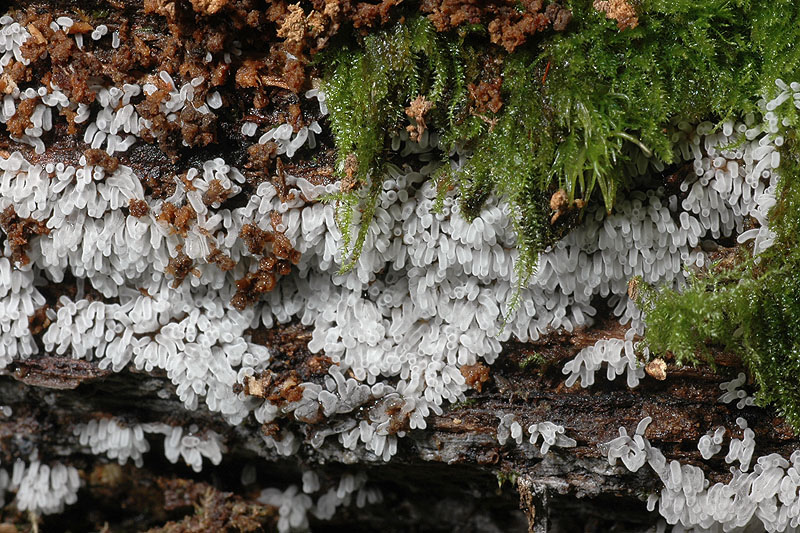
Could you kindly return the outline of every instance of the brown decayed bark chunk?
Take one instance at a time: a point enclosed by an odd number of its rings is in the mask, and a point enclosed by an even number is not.
[[[638,17],[635,9],[632,4],[625,0],[594,0],[593,7],[597,10],[605,13],[607,18],[615,20],[620,31],[628,29],[632,29],[638,26]]]
[[[48,328],[51,323],[51,321],[47,315],[49,306],[45,305],[36,309],[33,314],[29,316],[28,320],[30,333],[33,335],[38,335]]]
[[[189,146],[206,146],[215,142],[217,138],[217,116],[213,113],[202,113],[198,111],[191,105],[187,105],[180,113],[181,133],[184,139]]]
[[[264,398],[274,404],[279,405],[296,402],[302,399],[303,392],[302,379],[296,370],[290,370],[284,373],[278,373],[269,370],[247,377],[244,381],[242,390],[246,395],[257,397]]]
[[[296,258],[299,259],[299,256],[294,255],[294,253],[300,253],[294,250],[288,238],[281,233],[274,233],[274,240],[272,246],[272,251],[274,255],[280,259],[290,259],[295,264],[297,263],[292,260]]]
[[[154,199],[165,199],[171,196],[174,192],[177,186],[171,173],[167,173],[156,176],[148,173],[140,179],[145,189],[145,193]]]
[[[472,83],[468,84],[468,89],[475,106],[475,113],[480,114],[484,114],[488,111],[495,113],[499,112],[503,105],[503,101],[501,93],[502,83],[502,77],[497,77],[489,82],[481,81],[477,84]]]
[[[340,190],[343,192],[347,192],[355,188],[358,183],[358,168],[359,164],[358,159],[355,153],[351,153],[346,157],[344,165],[344,175],[340,183]]]
[[[250,146],[247,150],[249,158],[246,167],[250,169],[268,174],[270,172],[277,154],[277,144],[272,141],[263,144],[257,143]]]
[[[666,379],[667,375],[666,371],[667,367],[666,362],[660,358],[656,358],[648,363],[645,367],[645,370],[647,374],[657,380],[662,381]]]
[[[240,235],[251,254],[264,255],[259,261],[258,268],[255,272],[249,272],[242,278],[236,281],[237,290],[231,302],[232,307],[242,310],[256,302],[262,294],[269,292],[274,289],[278,276],[289,274],[292,264],[298,264],[302,254],[291,246],[289,239],[279,232],[269,232],[251,224],[245,224],[242,229]],[[266,250],[268,243],[272,243],[271,250]]]
[[[6,233],[6,237],[12,252],[11,261],[21,266],[27,265],[30,260],[25,251],[31,238],[37,235],[44,235],[49,234],[50,230],[46,226],[46,221],[40,221],[33,218],[20,218],[17,214],[13,206],[9,206],[0,215],[0,228]]]
[[[190,258],[180,249],[176,257],[171,257],[165,270],[166,273],[173,276],[174,280],[172,284],[173,289],[179,287],[185,278],[191,273],[198,274],[194,266],[193,260]]]
[[[146,216],[149,212],[149,206],[146,201],[138,199],[131,199],[129,202],[129,213],[133,216],[139,218]]]
[[[430,110],[432,106],[432,103],[426,100],[424,95],[420,95],[411,101],[409,106],[405,110],[406,115],[415,121],[413,125],[408,125],[406,128],[412,141],[417,141],[427,128],[425,120],[425,116]]]
[[[196,12],[206,15],[212,15],[218,12],[227,4],[229,0],[191,0],[192,6]]]
[[[466,384],[481,393],[483,384],[489,380],[489,367],[481,362],[479,362],[473,365],[465,365],[460,368],[460,371],[466,380]]]
[[[105,170],[107,174],[110,174],[117,170],[119,163],[118,157],[108,155],[106,151],[101,149],[87,149],[84,153],[88,165],[99,166]]]
[[[236,71],[235,80],[238,87],[243,88],[252,88],[259,87],[261,84],[259,70],[263,65],[263,61],[259,61],[252,59],[245,59]]]
[[[329,357],[322,355],[317,355],[308,359],[307,364],[310,371],[315,374],[322,375],[326,374],[331,366],[333,365],[333,361]]]
[[[203,194],[203,201],[206,205],[219,204],[225,201],[231,195],[231,190],[225,188],[218,179],[213,179],[209,184],[208,190]]]
[[[438,31],[445,31],[463,24],[476,24],[487,23],[491,42],[501,45],[510,53],[522,44],[532,35],[551,27],[557,31],[563,31],[571,19],[571,12],[556,3],[549,4],[543,12],[543,0],[523,0],[519,1],[501,0],[492,0],[485,2],[477,2],[473,0],[422,0],[421,10],[427,14]]]
[[[364,2],[357,3],[355,7],[355,13],[351,14],[354,28],[361,28],[372,27],[379,24],[385,24],[389,21],[390,9],[402,2],[402,0],[383,0],[377,4],[371,4]]]
[[[68,34],[72,35],[79,34],[85,34],[90,32],[95,28],[89,23],[84,21],[78,20],[79,21],[74,21],[73,25],[68,29]]]
[[[174,20],[176,12],[176,5],[174,0],[144,0],[143,6],[144,8],[144,13],[156,13],[166,17],[169,21]]]
[[[195,510],[179,521],[171,521],[159,527],[150,529],[148,533],[176,533],[215,532],[254,532],[271,530],[277,518],[277,509],[271,506],[250,502],[229,492],[223,492],[205,483],[182,479],[159,478],[158,484],[164,495],[164,509],[169,511],[184,508],[191,508]]]
[[[24,82],[29,82],[33,80],[32,71],[21,62],[13,61],[4,70],[4,77],[7,73],[11,81],[11,85],[7,86],[5,90],[6,94],[10,94],[17,83]]]
[[[274,381],[272,391],[266,398],[272,403],[280,405],[296,402],[302,399],[304,389],[300,379],[296,371],[292,370],[286,374],[279,377]]]
[[[74,122],[78,112],[72,110],[68,108],[62,108],[59,112],[60,115],[64,116],[67,122],[68,127],[67,132],[70,135],[74,135],[78,133],[78,123]]]
[[[113,69],[111,75],[117,83],[126,80],[130,77],[130,72],[142,69],[148,69],[154,66],[157,60],[156,55],[143,39],[138,35],[130,33],[128,22],[124,21],[120,26],[119,30],[121,43],[119,48],[114,52],[111,58],[111,65]]]
[[[288,60],[284,68],[283,75],[287,88],[293,92],[299,93],[302,89],[306,79],[305,68],[305,64],[299,60]]]
[[[179,208],[170,202],[164,202],[162,209],[156,219],[172,227],[175,232],[185,237],[188,231],[191,226],[191,222],[196,219],[196,213],[190,204],[185,205]]]
[[[32,98],[30,99],[22,100],[18,105],[15,113],[8,121],[6,125],[11,135],[19,138],[25,135],[25,129],[33,126],[30,119],[39,101],[39,98]]]
[[[273,237],[272,233],[261,229],[257,226],[253,224],[245,224],[240,231],[240,235],[251,254],[261,254],[268,243],[273,241]]]
[[[546,14],[551,21],[554,30],[559,32],[564,31],[569,23],[572,19],[572,12],[569,10],[564,8],[557,4],[550,4],[546,10]]]
[[[284,18],[277,32],[278,37],[284,38],[286,41],[303,42],[306,32],[306,18],[302,8],[299,4],[288,5],[289,12]]]
[[[282,46],[274,45],[269,48],[269,55],[258,59],[252,58],[243,60],[241,65],[237,68],[235,76],[237,86],[244,88],[254,88],[270,86],[286,89],[296,93],[302,89],[306,79],[305,70],[306,59],[300,49],[293,50],[290,56]]]
[[[212,252],[208,255],[206,259],[208,263],[212,264],[216,264],[222,271],[229,271],[235,268],[236,264],[231,257],[227,255],[217,248],[213,246]]]
[[[51,14],[45,14],[38,16],[30,12],[23,23],[33,38],[27,39],[20,48],[23,57],[32,62],[37,61],[48,49],[48,42],[54,32],[49,26],[53,19]]]
[[[63,63],[68,61],[76,47],[74,40],[68,37],[63,31],[60,30],[53,33],[51,37],[48,50],[51,60],[55,63]]]
[[[89,104],[94,101],[96,94],[88,85],[90,80],[105,70],[102,64],[95,54],[79,49],[75,43],[74,38],[59,30],[49,34],[47,52],[50,59],[52,71],[52,82],[56,85],[74,102]],[[43,52],[37,49],[32,49],[30,53],[44,56]],[[74,27],[80,24],[76,22]]]
[[[249,273],[243,278],[236,281],[237,291],[231,301],[231,305],[238,310],[242,311],[257,301],[263,293],[269,292],[274,288],[276,281],[275,276],[270,269],[266,271],[259,270],[257,273]]]

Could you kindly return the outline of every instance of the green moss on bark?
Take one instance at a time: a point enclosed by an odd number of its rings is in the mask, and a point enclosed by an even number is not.
[[[462,214],[469,219],[477,216],[489,195],[498,194],[511,203],[521,255],[517,265],[519,283],[524,283],[535,267],[538,253],[564,235],[579,216],[552,225],[549,198],[558,189],[566,190],[570,202],[581,197],[586,203],[600,201],[610,213],[619,194],[638,185],[629,165],[641,152],[662,164],[671,164],[674,151],[672,133],[676,124],[709,119],[719,121],[757,111],[754,95],[773,95],[775,79],[796,80],[800,71],[800,4],[789,0],[643,0],[638,6],[639,26],[622,32],[587,0],[567,2],[575,17],[564,33],[543,34],[510,55],[494,50],[494,61],[502,63],[502,110],[479,114],[467,88],[487,73],[476,50],[487,48],[482,28],[467,28],[458,33],[437,34],[426,19],[415,15],[328,54],[326,90],[331,107],[331,124],[339,151],[339,171],[362,186],[335,196],[350,268],[359,256],[376,203],[391,134],[406,126],[405,107],[422,94],[433,106],[425,121],[440,135],[440,157],[445,163],[454,147],[472,154],[465,166],[454,171],[444,163],[437,174],[442,192],[457,184]],[[694,277],[685,292],[644,291],[649,324],[647,342],[655,353],[671,351],[679,363],[695,363],[703,358],[705,345],[711,341],[741,355],[761,386],[761,402],[774,402],[800,427],[800,397],[794,382],[800,366],[800,252],[796,252],[800,230],[800,167],[796,140],[790,138],[783,150],[783,188],[772,220],[779,233],[778,246],[758,261],[746,260],[734,270]],[[797,111],[789,102],[781,113],[791,125],[797,124]],[[349,230],[355,220],[359,228],[354,240]]]
[[[354,189],[346,189],[329,199],[337,202],[337,221],[343,233],[345,252],[344,270],[352,267],[360,254],[375,207],[387,158],[387,144],[391,132],[398,130],[410,101],[421,95],[434,106],[434,114],[452,114],[451,105],[464,99],[463,64],[458,46],[450,46],[425,18],[413,17],[406,21],[358,40],[357,44],[343,46],[323,56],[320,61],[328,73],[324,87],[330,110],[330,123],[338,148],[337,172],[352,183]],[[351,230],[356,210],[361,212],[356,239],[352,239]]]
[[[408,123],[403,109],[421,94],[433,105],[427,124],[441,135],[442,161],[455,145],[474,154],[465,167],[451,174],[445,167],[439,174],[443,191],[451,182],[459,185],[463,215],[474,218],[492,192],[502,195],[512,204],[519,236],[521,281],[535,266],[537,254],[564,234],[570,226],[552,227],[548,197],[559,188],[567,190],[570,199],[601,200],[610,213],[619,192],[637,185],[626,164],[639,150],[668,165],[673,160],[672,127],[676,122],[726,118],[754,110],[753,96],[772,89],[774,80],[796,73],[800,54],[794,45],[800,37],[800,6],[791,1],[695,0],[645,0],[638,6],[639,26],[622,32],[587,0],[566,2],[575,17],[565,32],[541,34],[509,56],[498,49],[491,52],[503,62],[503,108],[497,113],[476,113],[467,88],[469,83],[478,82],[482,73],[475,50],[489,48],[482,28],[464,28],[459,32],[438,35],[426,19],[414,14],[388,28],[329,51],[320,62],[327,66],[326,89],[331,109],[331,124],[339,151],[339,172],[362,187],[337,195],[339,221],[344,235],[348,268],[358,258],[376,202],[381,174],[388,157],[388,136]],[[349,229],[355,220],[359,229],[354,240]],[[349,155],[351,169],[344,168]]]
[[[770,226],[777,234],[775,244],[756,258],[747,258],[734,268],[694,276],[683,292],[645,288],[639,301],[647,313],[646,345],[656,354],[672,353],[679,364],[695,364],[703,360],[713,362],[706,347],[712,343],[740,357],[759,386],[757,400],[761,405],[774,404],[794,427],[800,428],[800,390],[797,386],[797,377],[800,373],[800,249],[800,153],[796,130],[787,132],[788,142],[782,147],[781,182],[778,205],[770,213]]]

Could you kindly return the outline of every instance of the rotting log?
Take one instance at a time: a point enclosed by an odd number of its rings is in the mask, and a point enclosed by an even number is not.
[[[654,418],[645,436],[669,458],[704,467],[710,480],[723,481],[730,475],[721,457],[702,462],[695,443],[712,426],[734,427],[739,410],[718,403],[721,374],[708,369],[668,368],[664,382],[648,377],[635,389],[601,379],[590,389],[564,387],[560,367],[580,349],[601,336],[614,333],[615,326],[572,334],[555,334],[536,343],[507,345],[481,392],[471,390],[467,401],[429,419],[427,430],[415,430],[399,441],[399,454],[388,464],[365,452],[344,451],[330,440],[318,451],[304,444],[296,456],[287,459],[265,449],[258,437],[261,429],[252,421],[233,428],[208,410],[184,411],[167,377],[126,370],[117,374],[102,371],[91,363],[53,356],[34,359],[5,369],[0,388],[0,404],[11,407],[12,415],[0,419],[1,461],[6,464],[37,449],[42,456],[57,458],[77,465],[89,483],[80,492],[79,503],[66,511],[68,518],[88,529],[107,522],[112,530],[139,530],[177,518],[194,507],[169,503],[181,489],[195,495],[183,496],[193,503],[199,486],[215,486],[209,505],[229,505],[229,498],[252,499],[256,496],[238,481],[243,465],[254,464],[261,479],[292,481],[306,464],[333,478],[352,467],[367,470],[370,483],[381,488],[385,503],[358,510],[349,508],[330,521],[312,524],[315,531],[345,526],[356,530],[501,531],[527,530],[531,518],[530,531],[573,530],[579,526],[599,532],[612,525],[643,529],[658,517],[644,509],[643,497],[659,488],[656,476],[646,468],[633,475],[620,466],[609,467],[601,445],[617,436],[619,426],[631,430],[646,415]],[[193,424],[222,433],[228,450],[221,466],[206,465],[200,475],[183,466],[168,464],[159,453],[145,454],[145,468],[123,467],[86,453],[69,430],[73,424],[108,415],[126,421]],[[499,445],[495,437],[499,414],[514,413],[523,424],[546,419],[562,425],[579,444],[573,449],[553,449],[543,457],[526,443]],[[757,435],[758,454],[777,452],[788,456],[799,443],[789,427],[769,410],[752,407],[746,409]],[[272,331],[270,347],[280,359],[283,346],[291,346],[294,354],[305,351],[305,331],[297,326]],[[143,487],[125,506],[125,514],[115,509],[121,485]],[[520,368],[520,363],[534,351],[549,363],[543,368]],[[46,531],[59,529],[64,517],[45,517]],[[143,502],[154,502],[155,508],[142,507]],[[263,509],[265,519],[275,514]],[[152,438],[155,451],[162,445]]]
[[[297,454],[287,459],[262,445],[263,431],[251,418],[235,428],[204,408],[186,412],[166,374],[125,371],[114,374],[92,362],[46,353],[7,366],[0,377],[0,458],[4,466],[33,453],[78,467],[85,482],[77,503],[61,515],[41,517],[42,531],[73,530],[141,531],[152,527],[174,532],[275,526],[277,510],[257,502],[258,485],[242,485],[240,474],[246,465],[254,465],[258,478],[276,486],[295,483],[307,465],[333,480],[350,469],[364,470],[384,495],[383,503],[362,508],[342,508],[332,520],[312,522],[313,530],[392,531],[606,531],[612,526],[641,531],[656,521],[658,515],[646,512],[643,499],[659,487],[657,478],[646,468],[635,474],[608,465],[602,445],[617,436],[619,426],[631,430],[645,415],[654,417],[645,436],[669,458],[701,466],[713,482],[729,478],[728,467],[721,457],[702,462],[696,444],[708,429],[720,424],[733,429],[740,410],[719,403],[719,384],[737,374],[740,363],[717,353],[718,370],[668,366],[663,382],[647,376],[637,389],[628,389],[621,379],[610,383],[601,378],[591,389],[563,386],[562,365],[582,348],[606,336],[621,337],[625,331],[606,312],[592,329],[554,333],[535,343],[508,343],[479,390],[470,391],[466,401],[428,419],[428,429],[411,431],[399,443],[399,452],[388,464],[363,451],[344,451],[330,440],[318,450],[304,443]],[[109,416],[128,422],[191,425],[221,433],[228,449],[220,466],[206,465],[200,474],[166,461],[161,453],[146,454],[144,467],[124,466],[87,452],[72,433],[73,425]],[[220,124],[217,144],[168,154],[154,144],[140,143],[118,159],[159,186],[181,167],[224,154],[229,163],[246,168],[249,159],[236,132],[244,119],[267,123],[296,102],[284,81],[266,81],[273,106],[262,114],[233,118]],[[55,2],[14,2],[15,9],[35,8],[41,12],[82,9],[91,19],[100,11],[139,29],[147,43],[165,40],[173,29],[161,15],[145,14],[139,1],[82,2],[63,0]],[[514,413],[523,426],[543,419],[562,425],[578,445],[570,449],[555,448],[543,457],[528,444],[498,444],[495,435],[500,414]],[[273,351],[273,359],[289,369],[320,363],[307,349],[310,332],[295,323],[252,334]],[[775,452],[787,456],[799,446],[792,429],[771,410],[747,407],[760,455]],[[66,132],[66,124],[59,123],[44,155],[10,141],[5,130],[0,137],[0,149],[22,150],[31,162],[75,161],[86,147]],[[333,179],[333,141],[323,135],[313,160],[297,161],[285,170],[327,184]],[[53,307],[60,294],[77,294],[77,282],[68,275],[63,283],[41,288]],[[33,528],[32,518],[7,505],[1,517],[23,530]],[[157,11],[177,7],[179,15],[192,12],[188,2],[144,2]],[[249,169],[247,188],[266,176]],[[534,354],[545,364],[538,366],[523,364]],[[163,445],[153,436],[150,447],[156,451]],[[187,25],[180,16],[169,24]],[[207,9],[215,3],[196,2]]]

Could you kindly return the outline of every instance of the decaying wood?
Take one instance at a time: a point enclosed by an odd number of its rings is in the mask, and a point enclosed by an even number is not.
[[[646,512],[641,497],[658,488],[658,480],[645,468],[636,474],[608,465],[601,444],[615,438],[620,425],[631,431],[643,416],[654,417],[645,436],[669,457],[703,467],[711,480],[725,481],[730,473],[721,457],[702,462],[695,444],[708,429],[721,424],[734,429],[739,410],[717,403],[726,370],[670,368],[664,382],[647,376],[637,389],[628,389],[621,379],[610,383],[601,378],[591,389],[564,388],[560,367],[581,348],[620,328],[613,325],[571,335],[557,333],[538,343],[508,345],[498,362],[490,368],[490,378],[481,392],[470,391],[467,401],[429,419],[427,430],[413,431],[399,442],[399,454],[386,464],[367,452],[344,451],[330,438],[319,451],[305,444],[296,457],[287,459],[265,450],[258,436],[262,430],[252,420],[234,428],[203,408],[193,412],[184,411],[167,378],[127,370],[115,375],[99,370],[91,363],[49,356],[7,368],[0,380],[0,404],[11,407],[13,415],[0,420],[0,460],[6,464],[37,449],[40,455],[70,461],[88,476],[98,468],[116,468],[105,459],[88,454],[70,433],[70,425],[109,415],[130,422],[162,422],[211,428],[223,435],[228,451],[220,467],[205,465],[201,476],[191,475],[185,466],[167,464],[159,455],[160,442],[153,439],[142,470],[127,466],[120,470],[132,479],[198,479],[247,499],[237,479],[244,464],[255,464],[261,479],[296,481],[304,464],[335,476],[346,468],[365,468],[371,483],[381,487],[385,500],[381,506],[344,512],[322,528],[361,519],[388,531],[404,531],[423,524],[427,530],[449,531],[455,520],[467,530],[486,531],[491,523],[505,531],[525,530],[530,517],[532,531],[547,531],[546,524],[573,527],[577,524],[626,524],[632,527],[652,523],[656,517]],[[514,413],[523,426],[546,419],[562,425],[579,444],[574,449],[553,449],[543,457],[526,443],[499,445],[495,437],[499,414]],[[748,407],[760,454],[775,452],[787,455],[799,445],[790,428],[769,410]],[[304,329],[293,325],[264,335],[279,360],[288,348],[293,357],[311,356],[304,347],[309,335]],[[546,360],[544,368],[519,367],[533,351]],[[101,482],[81,491],[91,494],[79,500],[78,508],[95,502]],[[137,525],[155,525],[161,516],[153,514]],[[394,505],[407,513],[397,518]],[[153,485],[152,499],[162,490]],[[447,516],[437,506],[450,507]]]
[[[735,421],[741,410],[718,403],[719,385],[739,372],[739,362],[717,353],[718,370],[679,368],[668,361],[649,372],[637,389],[628,389],[622,378],[610,383],[602,377],[589,389],[565,387],[561,367],[581,349],[604,337],[623,337],[624,329],[605,313],[593,328],[572,333],[556,332],[536,343],[508,343],[485,381],[481,375],[466,401],[428,419],[428,429],[412,431],[399,441],[399,453],[387,464],[364,450],[345,451],[330,438],[318,451],[305,442],[296,456],[285,458],[265,447],[260,437],[264,430],[251,418],[234,428],[206,409],[186,412],[166,374],[125,370],[117,374],[98,368],[97,363],[44,353],[0,371],[0,406],[6,407],[0,415],[0,464],[6,466],[37,451],[40,457],[68,463],[79,469],[85,482],[77,503],[60,516],[42,517],[42,531],[74,530],[142,531],[152,527],[165,531],[245,530],[252,525],[275,528],[276,509],[257,503],[258,489],[242,486],[239,475],[245,465],[255,465],[258,478],[278,487],[296,483],[307,466],[334,479],[347,471],[364,470],[385,496],[382,504],[341,509],[331,521],[311,523],[315,530],[387,531],[606,531],[614,524],[622,530],[643,530],[658,518],[645,510],[643,498],[658,487],[658,480],[646,467],[635,474],[608,465],[602,445],[617,436],[619,426],[631,430],[647,415],[654,419],[644,435],[669,458],[700,466],[713,482],[729,479],[728,466],[720,456],[703,462],[695,444],[710,429],[722,424],[740,438]],[[166,462],[159,437],[152,437],[143,468],[119,465],[82,447],[72,432],[73,425],[111,416],[130,423],[163,423],[212,429],[222,435],[227,451],[220,466],[205,465],[200,475],[183,465]],[[547,420],[564,426],[578,446],[570,449],[553,448],[544,458],[529,443],[499,445],[495,437],[499,416],[512,412],[523,426]],[[311,367],[325,363],[306,349],[311,333],[295,323],[267,331],[254,331],[253,338],[273,350],[273,359]],[[757,455],[777,452],[787,456],[799,446],[793,431],[773,410],[749,407],[745,411],[756,435]],[[230,164],[249,169],[247,188],[256,185],[259,171],[233,133],[240,125],[224,124],[218,131],[219,143],[180,155],[186,161],[200,161],[223,155]],[[118,161],[157,182],[181,167],[154,144],[139,143]],[[314,161],[294,161],[288,172],[324,183],[332,181],[333,156],[331,140],[322,135]],[[141,2],[109,0],[115,17],[125,17],[151,41],[165,37],[171,29],[166,22],[156,25],[142,14]],[[86,147],[60,129],[43,157],[22,146],[31,162],[78,160]],[[290,88],[288,82],[255,69],[242,80],[267,89],[278,108],[289,108],[298,99],[279,90]],[[18,7],[106,9],[106,3],[63,0],[51,3],[17,1]],[[45,289],[49,301],[76,290],[72,279]],[[7,506],[0,519],[30,529],[30,519]],[[273,109],[238,118],[265,124],[275,122]],[[145,1],[154,11],[175,15],[176,2]],[[204,13],[215,13],[231,2],[191,2]],[[422,110],[416,118],[420,131],[425,128]],[[545,364],[525,364],[533,354]],[[257,162],[268,166],[272,161],[267,156]],[[3,139],[0,148],[9,149],[8,139]]]

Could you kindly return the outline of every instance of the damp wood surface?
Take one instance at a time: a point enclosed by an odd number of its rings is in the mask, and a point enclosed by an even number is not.
[[[527,520],[519,510],[519,494],[505,478],[525,479],[524,487],[533,487],[538,502],[545,491],[548,495],[546,513],[564,528],[579,524],[622,525],[633,531],[646,526],[654,518],[644,510],[640,498],[658,487],[656,476],[608,466],[601,444],[616,438],[619,426],[632,430],[645,415],[654,417],[645,436],[669,458],[702,467],[712,481],[728,481],[730,474],[722,456],[703,462],[695,444],[707,428],[721,425],[732,428],[741,411],[718,402],[723,374],[706,369],[669,367],[664,382],[646,377],[637,389],[601,379],[590,389],[564,387],[560,367],[580,349],[619,328],[613,325],[567,335],[560,332],[533,344],[509,343],[480,391],[470,391],[465,403],[452,405],[440,416],[432,415],[425,430],[416,430],[400,441],[398,455],[388,464],[366,453],[343,451],[337,445],[325,445],[319,450],[303,445],[297,455],[288,459],[261,449],[256,436],[264,429],[251,422],[232,428],[208,410],[184,411],[171,392],[174,387],[165,376],[126,371],[111,375],[88,362],[46,355],[8,368],[0,379],[0,404],[11,406],[14,416],[0,419],[0,459],[5,463],[34,450],[71,461],[92,481],[76,508],[93,508],[87,519],[107,521],[117,530],[139,531],[145,526],[164,527],[164,531],[197,531],[180,512],[208,505],[227,508],[238,502],[265,525],[275,513],[254,501],[256,493],[242,492],[237,475],[245,464],[257,464],[259,473],[272,479],[290,479],[304,463],[335,474],[356,463],[367,469],[371,480],[382,487],[387,501],[360,514],[355,509],[336,515],[333,521],[313,524],[314,530],[332,530],[345,525],[365,532],[377,527],[389,531],[427,530],[448,532],[455,523],[472,532],[503,524],[511,530],[527,531]],[[228,451],[220,467],[206,466],[201,476],[193,474],[185,467],[147,458],[144,469],[118,465],[84,453],[69,432],[72,424],[109,416],[119,419],[199,426],[215,430],[224,436]],[[497,444],[496,435],[498,416],[512,412],[522,424],[546,419],[562,425],[578,443],[576,448],[551,450],[544,458],[529,445]],[[306,348],[309,332],[299,325],[287,325],[259,333],[287,372],[320,364]],[[749,406],[745,411],[758,438],[757,454],[790,454],[799,443],[789,426],[769,410]],[[124,521],[114,518],[115,495],[130,484],[142,487],[143,494],[132,497]],[[200,503],[161,510],[176,493],[190,501],[199,489],[203,495]],[[534,350],[549,362],[539,369],[519,366]],[[442,500],[434,505],[423,487],[435,487]],[[186,529],[164,524],[166,517],[185,521]],[[141,501],[154,502],[155,508],[142,508]],[[739,371],[732,360],[728,373]]]

